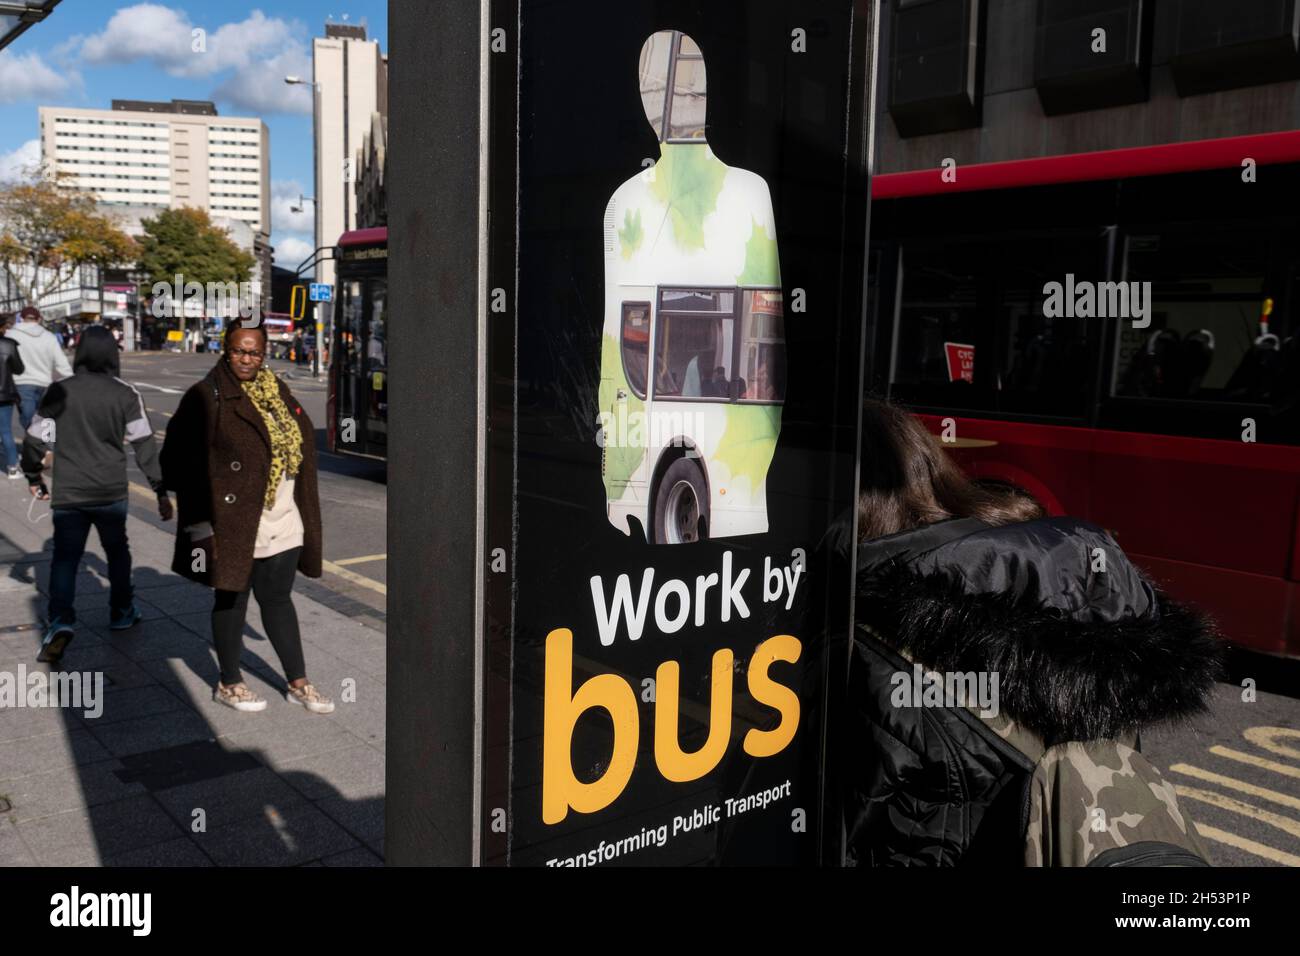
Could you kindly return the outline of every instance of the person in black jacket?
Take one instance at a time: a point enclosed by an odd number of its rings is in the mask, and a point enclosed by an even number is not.
[[[91,526],[97,530],[107,558],[110,583],[110,629],[123,630],[133,626],[142,618],[133,601],[130,552],[126,531],[128,487],[124,443],[131,443],[138,465],[157,495],[160,518],[166,521],[173,517],[172,504],[164,489],[153,428],[140,394],[119,377],[119,352],[111,332],[100,326],[90,326],[83,331],[74,359],[74,375],[49,386],[23,441],[23,467],[32,495],[43,500],[51,497],[41,477],[45,453],[54,447],[54,485],[52,506],[54,550],[50,568],[48,620],[38,660],[58,661],[74,635],[76,575]]]
[[[1170,786],[1140,753],[1140,729],[1203,711],[1221,666],[1222,644],[1208,619],[1166,597],[1135,568],[1105,530],[1079,518],[1042,516],[1037,504],[1022,494],[981,489],[966,478],[918,419],[887,403],[869,401],[863,413],[856,623],[841,744],[847,860],[852,864],[944,866],[1207,865],[1205,851]]]
[[[20,355],[18,343],[4,335],[9,323],[9,316],[2,316],[0,320],[0,447],[3,453],[3,467],[9,478],[16,479],[20,477],[17,452],[12,431],[13,411],[21,400],[13,376],[24,373],[25,368]]]

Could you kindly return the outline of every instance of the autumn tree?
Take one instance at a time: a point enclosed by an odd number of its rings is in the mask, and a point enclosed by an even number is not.
[[[139,251],[136,243],[109,218],[99,213],[93,196],[70,188],[64,179],[33,176],[0,187],[0,263],[10,284],[27,303],[34,304],[67,288],[76,278],[83,265],[109,266],[134,264]]]
[[[206,211],[198,208],[163,209],[155,218],[142,220],[143,235],[140,240],[141,254],[139,259],[141,271],[147,274],[149,283],[172,283],[179,274],[183,282],[214,283],[247,282],[256,263],[255,255],[240,248],[230,237],[228,231],[214,224]]]

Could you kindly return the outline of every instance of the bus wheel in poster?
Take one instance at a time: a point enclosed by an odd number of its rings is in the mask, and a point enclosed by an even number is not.
[[[655,501],[654,529],[656,543],[665,544],[687,543],[708,538],[708,495],[703,473],[689,458],[678,458],[667,470],[661,479]]]

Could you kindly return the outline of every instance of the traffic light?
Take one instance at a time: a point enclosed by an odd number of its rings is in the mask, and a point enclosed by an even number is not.
[[[297,284],[292,287],[291,296],[290,314],[294,321],[304,319],[308,295],[308,291],[306,286],[302,284]]]

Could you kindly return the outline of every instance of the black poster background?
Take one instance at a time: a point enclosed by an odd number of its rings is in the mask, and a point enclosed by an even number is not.
[[[846,520],[855,486],[866,208],[864,109],[869,24],[865,3],[842,0],[749,0],[745,2],[517,2],[493,4],[491,26],[504,50],[491,56],[488,288],[506,290],[506,311],[489,315],[486,549],[507,556],[506,570],[487,572],[487,665],[484,718],[482,856],[485,863],[546,864],[667,824],[670,839],[609,860],[614,864],[835,862],[839,838],[831,782],[824,780],[823,725],[827,695],[843,678],[851,585],[849,567],[818,549],[833,522]],[[656,547],[616,530],[607,519],[596,426],[604,300],[603,213],[613,191],[659,152],[637,89],[637,56],[646,37],[663,28],[686,32],[707,58],[708,142],[721,161],[762,175],[772,194],[786,307],[788,386],[779,441],[767,480],[769,530],[766,534]],[[622,674],[637,693],[641,740],[635,770],[623,793],[604,810],[545,825],[541,814],[544,646],[548,632],[562,626],[574,632],[574,688],[597,672]],[[655,567],[655,583],[718,572],[726,550],[751,575],[744,589],[752,616],[720,623],[715,590],[705,626],[661,635],[650,618],[641,639],[600,646],[588,580],[602,574],[607,595],[622,572],[638,587],[645,567]],[[679,731],[682,749],[694,752],[707,739],[711,656],[725,646],[736,654],[731,740],[719,767],[699,780],[675,784],[660,776],[653,753],[654,704],[642,701],[642,681],[670,658],[681,663],[681,697],[699,706],[693,718],[684,702]],[[770,676],[799,692],[800,730],[784,752],[758,760],[741,750],[746,729],[775,727],[779,715],[749,697],[744,669],[755,646],[779,633],[796,636],[803,646],[798,663],[774,663]],[[788,781],[791,796],[708,827],[671,835],[674,817]],[[578,721],[570,755],[579,780],[595,779],[610,759],[612,723],[597,709]],[[804,548],[809,561],[793,608],[762,601],[764,557],[787,566],[793,548]],[[791,312],[794,288],[805,290],[806,312]],[[796,28],[805,32],[806,53],[792,50]]]

